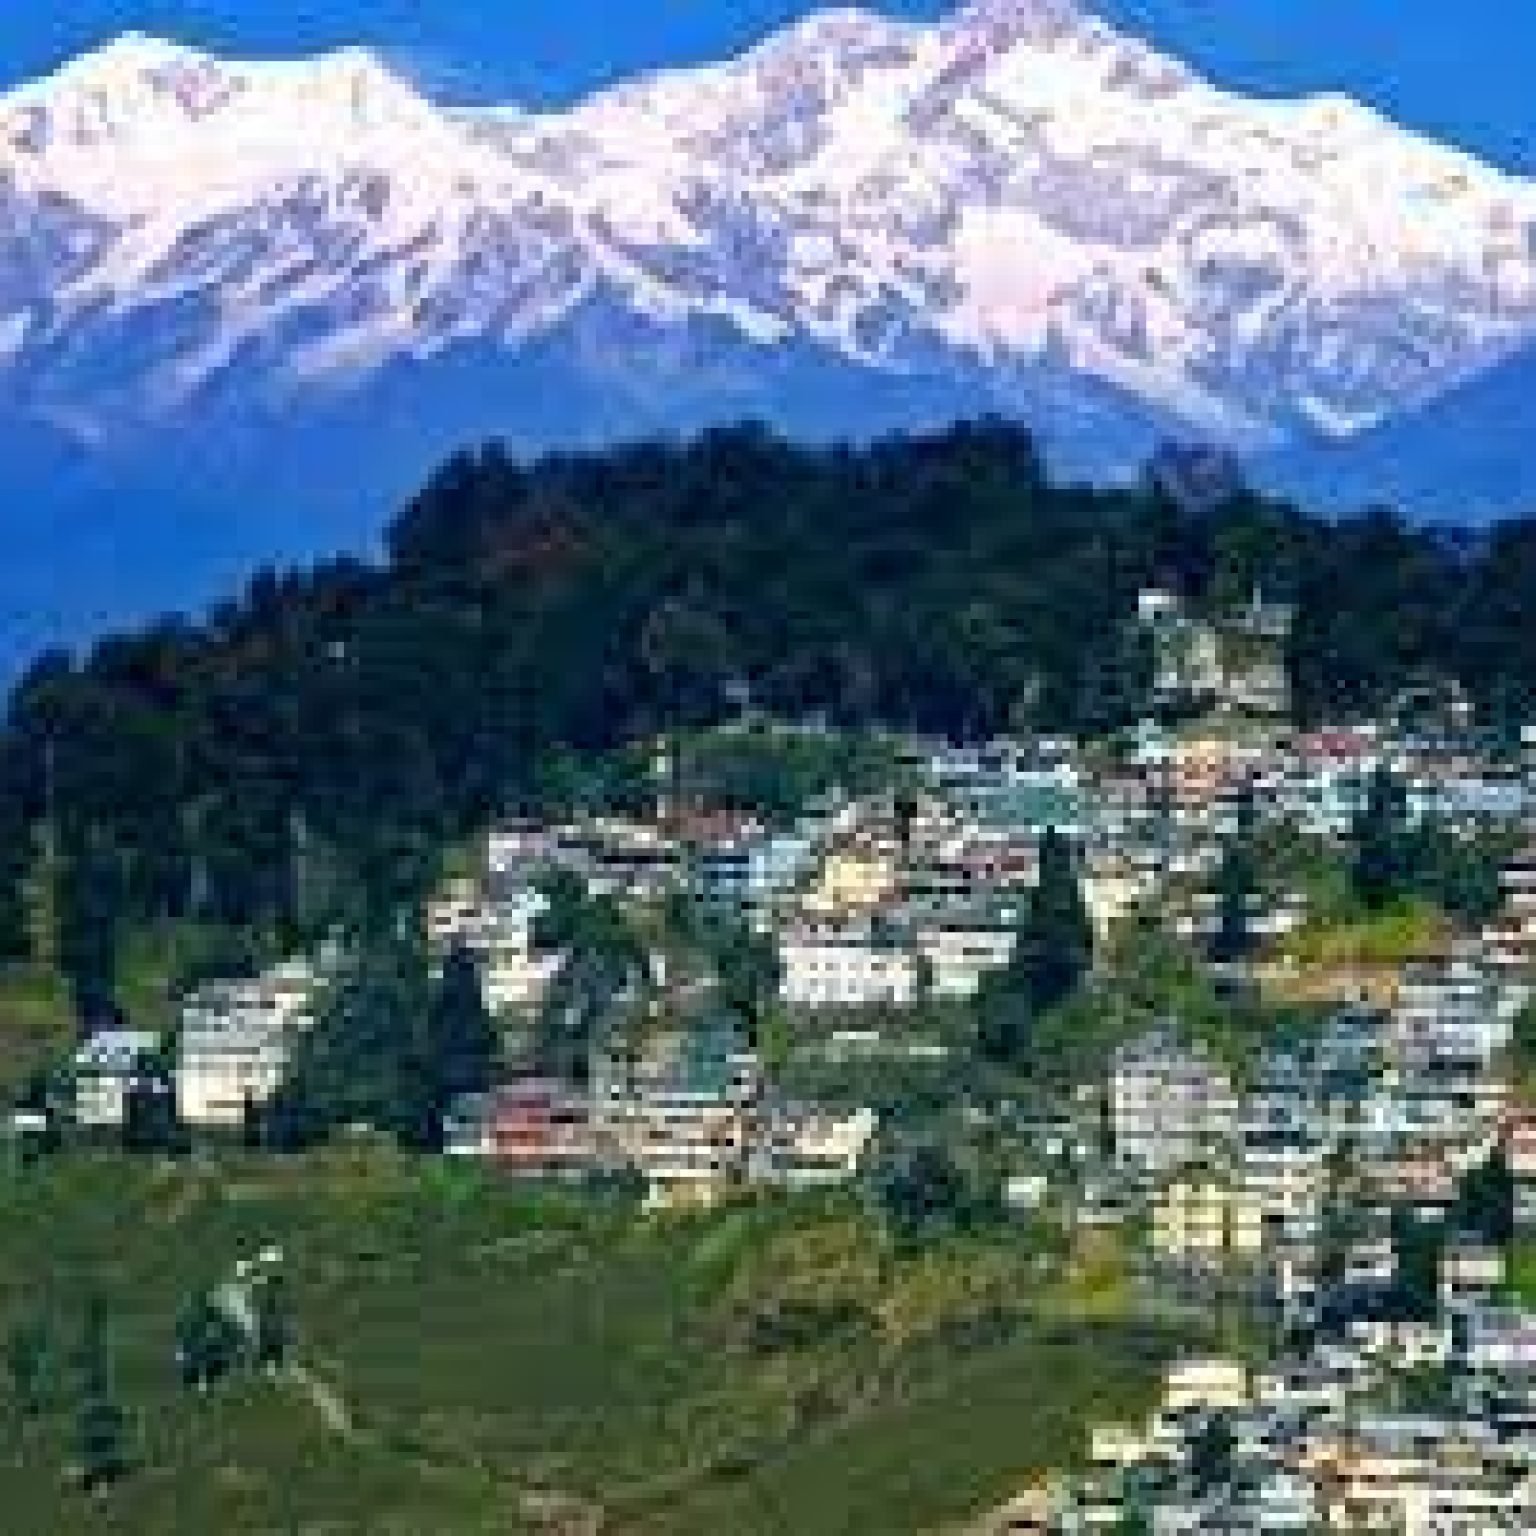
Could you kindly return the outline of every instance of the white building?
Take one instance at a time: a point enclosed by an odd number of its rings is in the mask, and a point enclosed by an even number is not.
[[[127,1094],[143,1063],[159,1049],[160,1039],[155,1033],[141,1030],[117,1029],[97,1034],[82,1044],[75,1052],[72,1065],[76,1122],[82,1126],[93,1128],[117,1128],[123,1125]]]
[[[1439,1292],[1442,1306],[1448,1310],[1471,1305],[1486,1305],[1495,1303],[1506,1281],[1506,1257],[1501,1248],[1471,1239],[1459,1239],[1450,1243],[1442,1253],[1439,1266]]]
[[[753,1171],[755,1180],[797,1191],[841,1184],[857,1177],[872,1146],[878,1126],[878,1115],[866,1107],[846,1115],[809,1108],[780,1108],[766,1116],[759,1133]]]
[[[447,882],[427,905],[426,930],[429,944],[439,956],[458,946],[470,951],[478,963],[485,1006],[493,1013],[538,1005],[564,961],[563,955],[537,949],[536,922],[549,906],[548,898],[531,886],[500,882],[493,893],[471,878]]]
[[[814,848],[811,838],[796,834],[755,831],[706,847],[697,857],[694,872],[695,887],[703,900],[724,905],[758,906],[789,891],[810,870]]]
[[[1499,989],[1486,968],[1470,959],[1458,958],[1443,962],[1425,962],[1404,967],[1392,1019],[1396,1046],[1405,1060],[1420,1063],[1438,1058],[1474,1058],[1485,1061],[1509,1044],[1511,1022],[1500,1008]]]
[[[1241,1182],[1269,1242],[1298,1244],[1316,1241],[1320,1232],[1323,1207],[1329,1184],[1327,1148],[1324,1141],[1297,1134],[1249,1132],[1244,1138],[1241,1153]]]
[[[1239,1361],[1215,1357],[1189,1359],[1171,1364],[1166,1370],[1162,1398],[1162,1407],[1165,1413],[1177,1414],[1195,1410],[1213,1411],[1220,1410],[1234,1411],[1247,1407],[1250,1401],[1248,1369]]]
[[[494,828],[487,836],[485,848],[486,868],[493,879],[523,879],[532,870],[549,861],[555,848],[555,835],[551,829],[536,823],[509,823]]]
[[[807,1008],[911,1007],[919,997],[921,967],[915,950],[869,926],[815,927],[792,930],[780,936],[781,997],[788,1006]]]
[[[1017,927],[1010,914],[992,922],[940,917],[922,925],[915,935],[916,949],[926,970],[932,996],[943,999],[969,999],[976,995],[985,977],[1008,966],[1017,943]]]
[[[299,959],[271,968],[259,978],[210,984],[188,997],[183,1004],[176,1070],[178,1111],[187,1125],[212,1127],[241,1125],[248,1104],[267,1104],[284,1079],[293,1037],[311,1024],[309,1009],[319,979],[312,966]]]
[[[1166,1033],[1156,1032],[1124,1046],[1116,1053],[1110,1081],[1110,1108],[1116,1159],[1152,1171],[1170,1171],[1226,1154],[1236,1141],[1239,1106],[1229,1078],[1201,1048],[1182,1045]]]

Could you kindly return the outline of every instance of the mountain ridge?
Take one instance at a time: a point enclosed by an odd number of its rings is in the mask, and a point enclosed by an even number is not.
[[[1439,513],[1433,462],[1413,464],[1420,422],[1511,390],[1479,391],[1482,379],[1521,375],[1536,343],[1536,187],[1336,95],[1252,100],[1221,89],[1071,0],[977,0],[932,24],[849,8],[811,13],[733,59],[625,80],[557,110],[441,104],[365,47],[296,60],[238,61],[133,33],[0,96],[0,433],[63,439],[90,462],[77,495],[0,472],[7,499],[52,498],[62,531],[28,557],[57,563],[68,587],[72,519],[131,518],[148,498],[253,529],[275,496],[273,559],[305,553],[384,514],[458,440],[493,433],[528,451],[755,417],[804,437],[858,436],[996,411],[1032,422],[1060,473],[1123,480],[1163,438],[1205,439],[1243,453],[1264,483],[1359,499],[1348,463],[1372,464],[1382,500],[1408,489],[1415,507]],[[121,565],[123,602],[194,600],[202,585],[174,579],[167,537],[151,584]],[[1508,470],[1507,507],[1536,499],[1536,453]]]
[[[995,371],[1039,367],[1096,378],[1183,427],[1247,447],[1354,435],[1504,360],[1536,336],[1536,189],[1332,96],[1251,103],[1218,90],[1067,0],[980,0],[929,26],[847,9],[812,14],[734,60],[627,81],[552,114],[438,107],[367,49],[349,49],[299,62],[235,63],[135,33],[0,98],[0,158],[15,240],[58,244],[55,263],[32,262],[32,292],[0,279],[0,341],[40,387],[42,412],[67,430],[103,432],[122,404],[109,393],[94,411],[96,375],[119,374],[150,419],[174,412],[231,367],[284,388],[366,384],[370,370],[474,340],[516,347],[557,327],[600,286],[634,312],[668,323],[723,319],[756,347],[808,340],[865,369]],[[125,333],[136,320],[155,334],[138,366]]]

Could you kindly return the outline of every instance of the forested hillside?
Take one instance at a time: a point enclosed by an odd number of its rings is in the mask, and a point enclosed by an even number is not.
[[[1495,719],[1517,719],[1536,681],[1536,521],[1510,523],[1477,538],[1414,530],[1385,512],[1338,526],[1247,495],[1193,511],[1154,491],[1097,491],[1048,484],[1028,433],[989,422],[855,450],[799,449],[751,427],[523,465],[495,447],[453,459],[393,522],[385,564],[338,563],[304,574],[264,573],[201,621],[177,620],[101,642],[86,659],[41,658],[16,690],[0,752],[0,944],[25,945],[25,889],[44,856],[73,872],[58,896],[139,919],[188,916],[292,924],[308,883],[331,881],[379,897],[421,857],[494,813],[548,800],[555,750],[606,748],[670,726],[708,722],[739,707],[744,682],[763,709],[970,735],[1018,724],[1097,732],[1134,718],[1145,707],[1149,662],[1129,623],[1139,586],[1167,582],[1207,605],[1233,601],[1256,584],[1299,605],[1291,662],[1299,712],[1307,720],[1365,712],[1423,674],[1457,676]]]

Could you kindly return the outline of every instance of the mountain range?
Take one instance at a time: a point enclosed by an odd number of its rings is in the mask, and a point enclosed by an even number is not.
[[[0,98],[0,502],[10,552],[0,597],[11,652],[158,605],[198,598],[252,563],[365,542],[391,506],[451,446],[491,434],[532,450],[755,416],[796,434],[831,439],[997,411],[1029,420],[1062,473],[1125,477],[1169,437],[1213,443],[1241,454],[1257,481],[1342,505],[1382,499],[1431,515],[1493,515],[1536,503],[1536,185],[1407,131],[1348,98],[1248,99],[1221,90],[1068,0],[975,0],[937,23],[903,23],[856,10],[821,11],[726,63],[641,77],[554,112],[441,105],[364,49],[293,62],[231,62],[145,35],[128,35]]]

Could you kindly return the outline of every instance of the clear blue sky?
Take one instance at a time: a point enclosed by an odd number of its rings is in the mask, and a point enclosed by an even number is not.
[[[280,54],[357,41],[390,50],[441,91],[470,98],[559,101],[608,79],[662,63],[710,58],[728,53],[789,18],[817,8],[806,0],[0,0],[0,78],[20,79],[123,29],[136,28],[215,48]],[[1464,145],[1510,168],[1536,174],[1536,0],[1099,0],[1099,12],[1150,37],[1231,86],[1274,92],[1340,88],[1369,100],[1403,122]],[[882,0],[871,8],[912,16],[933,16],[949,8],[944,0]]]

